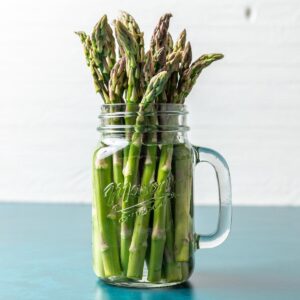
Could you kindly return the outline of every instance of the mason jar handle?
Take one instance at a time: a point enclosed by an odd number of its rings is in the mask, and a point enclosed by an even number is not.
[[[193,146],[196,156],[196,164],[204,162],[208,163],[214,168],[216,175],[218,185],[219,195],[219,212],[217,228],[215,232],[211,234],[205,235],[199,234],[201,235],[196,234],[195,238],[196,242],[196,248],[198,249],[213,248],[218,246],[224,242],[228,236],[230,231],[231,226],[232,212],[231,199],[232,195],[231,188],[230,172],[226,161],[219,153],[214,150],[208,148],[200,147]]]

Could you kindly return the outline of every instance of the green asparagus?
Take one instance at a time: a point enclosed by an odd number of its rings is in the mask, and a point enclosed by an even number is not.
[[[91,35],[92,49],[93,56],[95,64],[101,74],[103,78],[104,83],[107,89],[110,76],[110,72],[114,65],[116,60],[115,45],[115,41],[113,35],[112,29],[108,23],[106,14],[100,20],[95,26],[93,31]]]
[[[178,91],[174,101],[177,103],[184,103],[184,99],[187,97],[203,69],[205,68],[215,61],[216,61],[223,58],[223,54],[206,54],[208,55],[203,55],[199,58],[184,72],[180,81],[178,85]]]
[[[122,201],[122,209],[124,217],[121,226],[121,256],[122,266],[125,271],[127,270],[129,255],[129,250],[133,229],[134,219],[132,215],[127,218],[127,209],[131,207],[135,203],[132,203],[133,197],[130,197],[130,190],[134,184],[137,172],[142,143],[142,128],[144,124],[145,116],[151,103],[161,94],[168,78],[168,72],[162,71],[153,77],[150,82],[139,106],[139,111],[136,120],[135,131],[132,137],[126,166],[124,172],[124,191],[125,189],[124,197]]]

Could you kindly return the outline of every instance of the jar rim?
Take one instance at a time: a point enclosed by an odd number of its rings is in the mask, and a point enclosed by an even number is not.
[[[186,116],[188,113],[184,104],[162,103],[149,104],[147,111],[143,111],[143,116],[147,118],[152,117],[158,118],[161,122],[154,124],[151,122],[139,127],[139,131],[144,132],[185,132],[189,130],[189,128],[186,124]],[[100,126],[96,129],[101,132],[112,133],[123,132],[127,131],[128,132],[137,130],[136,124],[126,124],[126,119],[135,118],[139,115],[140,105],[139,103],[118,103],[116,104],[105,104],[101,105],[101,109],[98,117],[100,121]]]
[[[187,107],[186,104],[176,103],[152,103],[154,104],[149,104],[155,107],[159,107],[164,108],[162,107],[168,108],[172,107],[185,108]],[[129,105],[129,106],[133,106],[139,107],[140,103],[125,103],[121,102],[123,103],[117,103],[101,104],[101,108],[102,107],[106,108],[105,107],[109,108],[110,107],[125,107]]]
[[[184,133],[190,130],[190,126],[181,125],[179,126],[144,126],[143,129],[140,129],[139,132],[144,133],[154,132],[158,133],[162,132],[167,133]],[[135,131],[135,125],[107,125],[101,126],[101,125],[97,127],[97,131],[101,132],[120,134],[126,132],[130,133]]]
[[[139,111],[140,107],[140,103],[114,103],[112,104],[102,104],[100,108],[100,112],[99,117],[100,119],[105,117],[114,116],[124,116],[137,115]],[[161,103],[155,103],[148,106],[147,112],[143,111],[145,115],[149,115],[153,114],[159,115],[163,114],[184,115],[188,114],[187,108],[185,104]]]

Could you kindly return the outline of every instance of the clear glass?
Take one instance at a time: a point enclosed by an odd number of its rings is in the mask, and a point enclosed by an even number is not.
[[[194,251],[199,248],[212,248],[222,243],[229,234],[231,223],[231,187],[228,167],[223,157],[212,149],[191,146],[187,138],[186,109],[184,105],[174,104],[164,104],[149,106],[145,111],[137,105],[120,104],[118,105],[103,105],[101,109],[99,130],[100,136],[99,143],[93,155],[93,207],[92,211],[93,229],[93,267],[97,276],[106,282],[117,285],[136,287],[158,287],[174,285],[187,281],[193,271],[194,261]],[[194,167],[200,162],[209,162],[216,171],[219,193],[219,218],[216,232],[209,235],[199,235],[194,232],[193,197],[193,177]]]

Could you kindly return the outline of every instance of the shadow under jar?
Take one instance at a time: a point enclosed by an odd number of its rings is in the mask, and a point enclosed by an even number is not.
[[[179,104],[162,104],[150,106],[146,111],[141,111],[137,104],[118,104],[114,105],[105,105],[101,107],[99,132],[100,136],[98,145],[93,155],[93,206],[92,210],[93,230],[93,268],[98,277],[110,284],[135,287],[159,287],[175,285],[187,281],[193,270],[194,250],[201,248],[210,248],[218,246],[228,237],[231,224],[231,186],[228,166],[223,157],[215,151],[207,148],[192,146],[187,139],[186,106]],[[193,211],[193,168],[200,162],[207,162],[213,166],[216,172],[219,192],[219,218],[216,232],[210,235],[199,235],[194,232]]]

